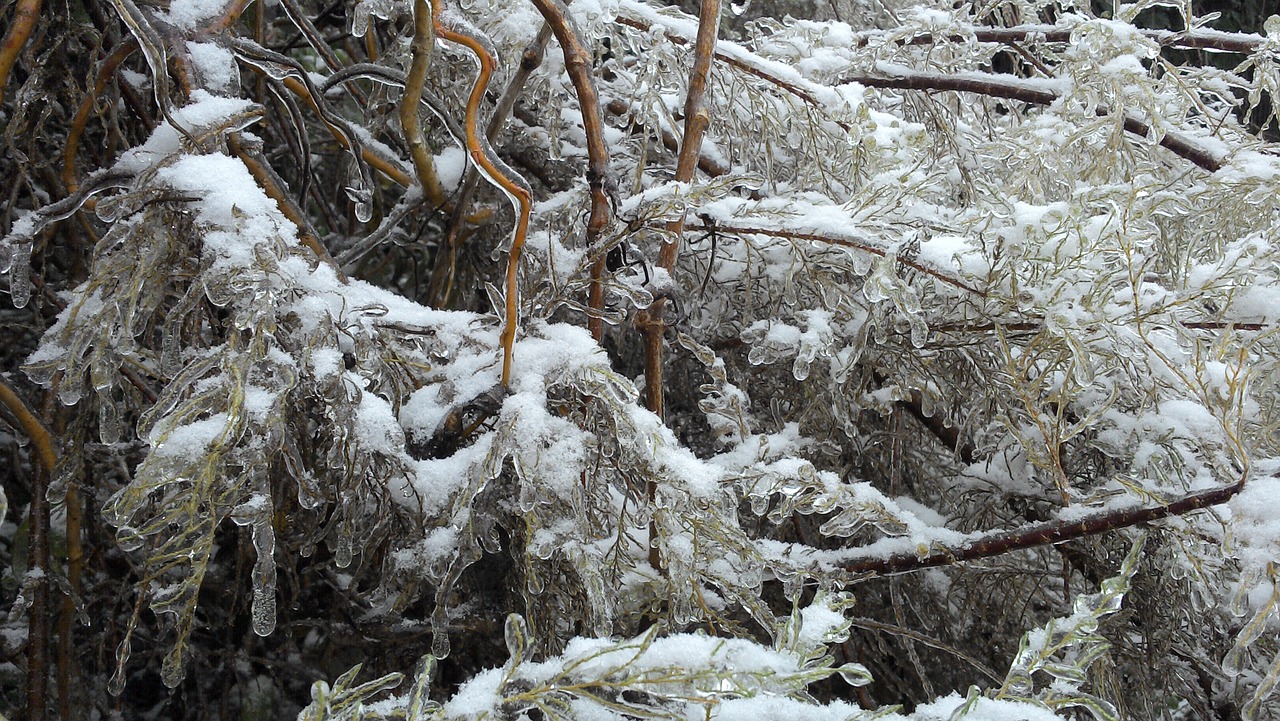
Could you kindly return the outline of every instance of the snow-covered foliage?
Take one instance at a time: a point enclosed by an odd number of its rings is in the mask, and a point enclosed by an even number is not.
[[[1280,18],[1256,34],[1218,31],[1188,3],[1153,1],[1097,9],[1068,0],[833,3],[812,18],[738,18],[745,5],[704,1],[702,18],[646,0],[452,0],[244,3],[111,1],[93,32],[99,71],[78,114],[45,120],[31,99],[56,81],[35,59],[3,112],[11,150],[61,131],[56,165],[21,158],[0,258],[13,306],[56,309],[23,317],[43,334],[21,369],[58,402],[59,459],[46,496],[61,508],[81,503],[114,533],[114,548],[97,548],[99,583],[129,589],[127,603],[80,630],[116,651],[79,692],[86,708],[108,709],[133,679],[156,670],[167,687],[204,690],[201,630],[238,612],[207,609],[218,588],[246,596],[241,622],[279,654],[265,663],[237,655],[241,709],[263,688],[287,696],[299,684],[265,680],[281,664],[319,675],[369,655],[380,678],[315,681],[303,719],[819,719],[1280,718],[1274,687],[1280,677],[1280,149],[1273,142]],[[46,566],[8,554],[16,630]],[[51,569],[78,598],[80,528],[66,520]],[[408,679],[387,665],[423,656]],[[77,148],[86,136],[108,142],[91,154]],[[698,41],[724,17],[714,48]],[[0,492],[16,508],[30,489]]]

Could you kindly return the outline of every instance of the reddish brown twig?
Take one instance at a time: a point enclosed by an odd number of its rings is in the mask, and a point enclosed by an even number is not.
[[[11,71],[33,30],[39,15],[42,0],[18,0],[15,6],[14,15],[9,29],[0,45],[0,102],[2,102]]]
[[[521,255],[526,238],[532,209],[532,198],[530,190],[498,167],[502,162],[487,153],[488,145],[479,128],[479,108],[495,68],[495,59],[480,41],[447,25],[443,19],[443,0],[433,3],[432,23],[436,34],[443,39],[464,46],[477,58],[479,72],[466,106],[464,128],[469,156],[479,169],[509,196],[517,206],[516,226],[513,231],[505,278],[506,302],[504,325],[500,337],[503,354],[501,382],[504,387],[509,384],[512,364],[512,356],[518,319],[519,304],[518,269]]]
[[[62,180],[69,194],[75,193],[79,186],[75,168],[75,160],[81,139],[93,107],[105,88],[108,81],[123,61],[139,47],[135,39],[130,38],[116,47],[114,51],[101,61],[94,84],[82,100],[72,121],[63,152]],[[85,201],[86,207],[93,208],[93,198]]]
[[[601,108],[591,69],[592,56],[568,21],[563,10],[556,0],[532,0],[561,46],[566,70],[575,89],[587,142],[588,167],[587,175],[591,196],[591,203],[585,238],[587,248],[595,249],[604,230],[611,222],[610,204],[606,189],[609,158],[604,139]],[[597,311],[603,310],[603,286],[602,279],[605,268],[604,254],[592,266],[588,302],[588,306]],[[603,336],[603,320],[598,312],[588,315],[588,327],[593,337],[598,340]]]
[[[1169,503],[1150,507],[1130,508],[1100,513],[1080,519],[1055,520],[1011,530],[988,533],[975,540],[953,547],[936,548],[925,555],[902,553],[885,556],[869,556],[843,561],[842,570],[857,574],[897,574],[997,556],[1016,551],[1059,543],[1177,516],[1224,503],[1242,490],[1243,482],[1185,495]]]
[[[308,230],[310,223],[291,196],[283,190],[284,185],[267,162],[260,158],[257,153],[243,144],[237,134],[230,134],[227,139],[228,149],[241,160],[262,190],[276,203],[283,215],[297,226],[299,242],[313,252],[319,259],[332,267],[341,282],[346,283],[347,279],[342,269],[333,259],[316,235]]]
[[[57,463],[51,436],[42,423],[5,381],[0,377],[0,401],[11,413],[30,440],[35,452],[31,488],[28,537],[30,541],[28,578],[31,583],[31,603],[28,609],[27,675],[27,718],[41,720],[45,718],[48,661],[46,645],[49,633],[48,582],[48,512],[45,489]]]

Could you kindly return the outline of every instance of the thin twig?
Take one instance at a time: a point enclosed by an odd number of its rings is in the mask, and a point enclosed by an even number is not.
[[[79,182],[76,176],[75,161],[81,138],[94,105],[104,90],[108,81],[122,62],[138,48],[136,40],[129,38],[116,47],[111,54],[101,61],[94,84],[82,100],[72,121],[63,152],[63,160],[62,179],[68,193],[75,193],[79,186]],[[92,209],[93,199],[88,199],[84,204]]]
[[[872,619],[863,617],[854,617],[849,620],[851,626],[891,634],[897,636],[909,638],[923,645],[942,651],[968,663],[981,673],[997,683],[1001,683],[1004,679],[988,666],[964,651],[940,640],[903,626],[876,621]]]

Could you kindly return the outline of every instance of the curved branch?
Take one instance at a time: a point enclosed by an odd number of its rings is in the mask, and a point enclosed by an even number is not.
[[[19,0],[15,7],[12,23],[0,46],[0,102],[2,102],[10,74],[23,48],[30,37],[39,15],[42,0]]]
[[[112,53],[102,60],[93,86],[83,98],[71,123],[63,153],[62,179],[68,193],[73,194],[78,190],[79,184],[75,171],[75,160],[80,142],[94,104],[104,90],[107,82],[122,62],[130,56],[138,47],[136,40],[129,38],[116,47]],[[86,205],[91,205],[91,201],[87,201]]]
[[[48,477],[52,477],[57,460],[51,435],[41,422],[3,378],[0,378],[0,401],[13,415],[34,446],[36,459]]]
[[[512,235],[505,280],[506,302],[504,325],[499,338],[504,352],[500,383],[505,387],[509,385],[515,336],[518,323],[519,302],[518,271],[520,258],[528,230],[532,208],[532,193],[519,176],[494,155],[479,128],[479,108],[495,67],[494,56],[479,39],[446,24],[443,15],[443,0],[436,0],[433,4],[432,22],[436,34],[442,39],[464,46],[474,55],[479,66],[479,71],[466,105],[464,129],[469,156],[487,179],[506,193],[516,207],[517,219]]]

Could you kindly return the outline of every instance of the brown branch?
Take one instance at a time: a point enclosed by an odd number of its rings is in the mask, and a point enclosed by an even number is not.
[[[259,186],[277,205],[282,214],[297,227],[299,242],[313,252],[319,259],[332,267],[341,282],[346,283],[347,279],[345,274],[313,232],[309,230],[310,224],[305,215],[290,195],[284,191],[285,185],[266,161],[253,149],[245,145],[236,133],[227,137],[228,149],[242,161]]]
[[[75,158],[93,106],[104,90],[108,81],[122,62],[138,48],[136,39],[130,38],[116,47],[113,52],[100,63],[93,87],[88,91],[78,107],[69,130],[63,154],[62,180],[69,194],[75,193],[79,186],[75,170]],[[93,199],[87,199],[85,205],[92,209]]]
[[[29,513],[30,564],[26,582],[30,583],[31,603],[27,611],[28,627],[26,680],[27,684],[27,718],[38,721],[45,719],[48,662],[46,645],[49,633],[48,588],[48,513],[46,496],[48,480],[53,476],[56,460],[52,439],[46,428],[4,379],[0,376],[0,401],[11,413],[30,440],[35,450]]]
[[[499,338],[503,353],[501,383],[505,388],[509,385],[519,308],[518,269],[523,246],[526,239],[532,208],[532,194],[522,181],[518,182],[496,156],[490,157],[487,141],[480,134],[478,117],[480,105],[495,68],[495,59],[481,41],[461,30],[447,25],[443,19],[443,0],[438,0],[432,4],[432,21],[434,30],[440,38],[467,48],[477,59],[479,71],[467,102],[464,127],[469,156],[478,168],[507,194],[517,206],[517,221],[512,236],[505,277],[506,303],[504,324]]]
[[[1154,30],[1137,28],[1137,32],[1165,47],[1180,49],[1197,49],[1244,54],[1251,54],[1257,51],[1266,40],[1259,35],[1198,30],[1180,32],[1167,30]],[[1057,43],[1069,42],[1073,29],[1054,26],[1015,26],[1003,28],[974,28],[972,37],[981,43],[998,43],[1003,44],[1030,41]],[[930,33],[923,33],[901,42],[906,45],[927,45],[941,42],[938,37]],[[854,46],[864,47],[883,33],[862,33],[854,38]],[[969,36],[957,35],[944,36],[945,41],[966,42]]]
[[[464,233],[464,215],[479,184],[480,176],[477,167],[473,164],[468,166],[449,223],[442,252],[438,253],[427,296],[433,306],[447,306],[452,292],[458,252]],[[491,113],[484,135],[491,145],[496,141],[519,96],[532,73],[540,66],[544,58],[544,50],[552,35],[550,27],[544,22],[537,36],[522,50],[520,62]],[[472,217],[481,217],[485,210]]]
[[[717,40],[720,7],[718,0],[702,0],[699,10],[699,23],[697,37],[694,44],[694,58],[684,107],[685,115],[684,136],[681,141],[675,177],[676,182],[688,183],[693,180],[703,137],[710,123],[708,104],[708,81]],[[640,312],[637,321],[644,335],[646,398],[647,407],[661,418],[664,413],[663,349],[664,313],[667,300],[659,295],[649,308]],[[680,249],[679,239],[684,227],[684,219],[677,219],[666,224],[673,238],[662,245],[657,265],[669,273],[674,268]]]
[[[1016,551],[1055,544],[1181,515],[1224,503],[1241,491],[1245,485],[1242,481],[1231,485],[1185,495],[1172,502],[1157,506],[1125,509],[1094,514],[1081,519],[1055,520],[1011,530],[991,532],[971,541],[952,547],[937,548],[923,556],[911,552],[882,556],[868,556],[843,562],[840,568],[851,573],[888,575],[915,571],[997,556]]]
[[[1038,105],[1050,105],[1060,97],[1052,91],[1017,82],[1020,78],[1003,79],[996,75],[981,77],[912,73],[891,76],[855,75],[841,78],[841,84],[858,83],[870,87],[927,91],[946,91],[967,92],[1020,101]],[[1188,139],[1173,133],[1167,133],[1158,144],[1179,156],[1210,172],[1222,168],[1222,159]],[[816,108],[822,107],[809,92],[725,53],[716,52],[715,59],[770,83]],[[1151,127],[1138,119],[1126,116],[1122,124],[1126,132],[1143,138],[1150,137]],[[638,29],[649,30],[647,23],[628,18],[619,18],[618,22]],[[668,39],[677,44],[688,44],[688,39],[673,33],[667,33]],[[1099,107],[1096,112],[1102,117],[1110,114],[1108,109]]]
[[[434,160],[427,148],[422,132],[419,109],[434,40],[430,8],[425,0],[416,0],[413,4],[414,33],[411,45],[411,64],[405,85],[405,93],[400,103],[399,114],[405,139],[420,183],[427,201],[434,207],[443,207],[446,198],[434,165]]]
[[[870,75],[855,75],[842,78],[842,83],[854,82],[870,87],[927,91],[945,91],[966,92],[1041,105],[1050,105],[1061,97],[1051,91],[1016,82],[1021,79],[1011,77],[1003,79],[995,75],[987,77],[955,76],[919,73],[903,74],[897,75],[876,76]],[[1167,133],[1159,140],[1159,145],[1209,172],[1218,171],[1224,162],[1212,152],[1177,134]],[[1145,139],[1152,133],[1148,123],[1126,115],[1123,120],[1124,131]],[[1099,107],[1096,111],[1099,116],[1110,115],[1109,109]]]
[[[43,470],[51,477],[57,460],[53,447],[52,437],[41,422],[12,389],[3,378],[0,378],[0,401],[15,417],[24,433],[28,436],[36,451],[35,458]]]
[[[42,4],[41,0],[18,0],[9,29],[0,45],[0,102],[3,102],[5,91],[13,66],[34,29]]]
[[[676,182],[689,183],[695,178],[703,137],[710,123],[708,81],[718,37],[720,6],[719,0],[700,0],[699,23],[694,49],[694,60],[685,101],[685,122],[675,176]],[[658,294],[650,307],[637,313],[637,325],[643,334],[645,365],[646,405],[659,419],[664,419],[664,382],[663,365],[666,298]],[[671,237],[662,247],[657,264],[669,273],[674,267],[678,256],[684,221],[682,217],[668,224]],[[654,569],[664,573],[657,544],[650,543],[649,562]],[[646,492],[651,505],[656,498],[657,484],[651,480],[646,483]],[[650,539],[657,538],[656,514],[649,524]]]
[[[587,143],[587,178],[591,196],[590,213],[587,224],[585,242],[588,249],[595,250],[604,230],[612,220],[606,185],[609,162],[608,150],[604,140],[601,107],[591,68],[592,56],[569,21],[558,0],[530,0],[541,14],[562,49],[566,71],[574,87],[578,101]],[[603,310],[603,277],[605,262],[603,255],[592,266],[588,302],[589,307],[597,311]],[[599,340],[603,334],[603,321],[598,312],[588,315],[588,327],[594,339]]]

